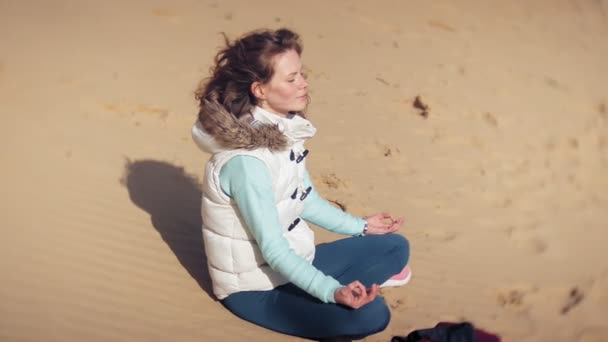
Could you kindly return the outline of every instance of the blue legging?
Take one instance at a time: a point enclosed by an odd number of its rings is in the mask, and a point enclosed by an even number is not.
[[[383,298],[379,296],[372,302],[356,310],[337,304],[324,303],[292,284],[289,283],[267,291],[246,291],[235,293],[222,300],[225,307],[239,317],[260,326],[285,334],[311,339],[325,339],[335,337],[348,337],[352,339],[360,339],[384,330],[390,321],[390,311]],[[345,286],[356,279],[368,288],[374,283],[380,284],[401,271],[409,260],[409,243],[402,235],[394,234],[347,238],[317,246],[316,253],[313,265],[326,274],[332,276]]]

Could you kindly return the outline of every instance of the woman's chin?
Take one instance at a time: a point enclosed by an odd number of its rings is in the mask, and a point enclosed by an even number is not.
[[[296,112],[303,111],[307,108],[308,104],[308,103],[307,99],[305,99],[301,101],[298,101],[299,103],[293,106],[291,110],[292,111]]]

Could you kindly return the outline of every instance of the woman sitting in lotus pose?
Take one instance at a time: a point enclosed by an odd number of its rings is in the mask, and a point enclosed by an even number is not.
[[[312,339],[326,339],[339,338],[360,339],[385,329],[390,319],[390,311],[384,300],[378,295],[379,287],[404,285],[410,278],[408,240],[396,233],[404,221],[385,213],[360,218],[341,211],[319,196],[312,183],[306,168],[307,150],[304,143],[315,134],[316,129],[303,115],[309,101],[308,84],[302,70],[302,46],[296,33],[286,29],[254,31],[230,43],[217,54],[210,78],[203,81],[196,95],[201,104],[198,118],[192,130],[193,138],[200,148],[212,154],[204,173],[202,205],[203,234],[209,270],[215,294],[225,307],[239,317],[258,325],[281,333]],[[314,235],[307,222],[350,237],[315,247]]]

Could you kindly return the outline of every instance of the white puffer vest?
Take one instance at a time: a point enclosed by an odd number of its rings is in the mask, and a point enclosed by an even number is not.
[[[309,121],[298,116],[287,119],[257,108],[252,113],[256,122],[278,124],[290,141],[290,148],[280,152],[271,152],[267,147],[253,150],[216,150],[207,164],[203,181],[202,209],[203,235],[209,271],[212,279],[214,293],[220,300],[238,291],[269,290],[288,282],[281,275],[274,271],[267,265],[253,236],[246,226],[233,200],[222,191],[219,176],[223,165],[234,156],[247,155],[255,157],[264,162],[270,172],[279,220],[285,237],[294,252],[312,263],[315,251],[314,234],[305,221],[299,217],[304,207],[304,201],[310,189],[304,188],[305,159],[307,152],[304,147],[304,141],[314,135],[315,129]],[[201,148],[209,150],[209,138],[198,122],[193,128],[193,138]]]

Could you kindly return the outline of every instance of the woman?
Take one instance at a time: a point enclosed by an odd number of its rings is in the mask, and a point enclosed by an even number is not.
[[[202,213],[204,243],[215,294],[230,311],[246,320],[281,333],[312,339],[326,339],[340,337],[358,339],[384,330],[390,319],[389,309],[378,293],[380,286],[399,286],[409,281],[409,246],[406,238],[394,233],[403,225],[403,218],[395,219],[389,214],[375,214],[362,219],[339,210],[320,197],[312,184],[305,165],[308,152],[303,143],[315,134],[315,128],[304,116],[303,112],[309,103],[308,85],[302,70],[301,54],[302,48],[297,34],[287,29],[252,32],[231,43],[226,38],[226,47],[217,54],[210,78],[203,81],[196,95],[200,103],[199,117],[192,130],[194,140],[200,148],[213,154],[206,167],[203,183]],[[334,232],[352,237],[315,247],[313,231],[307,226],[307,221]]]

